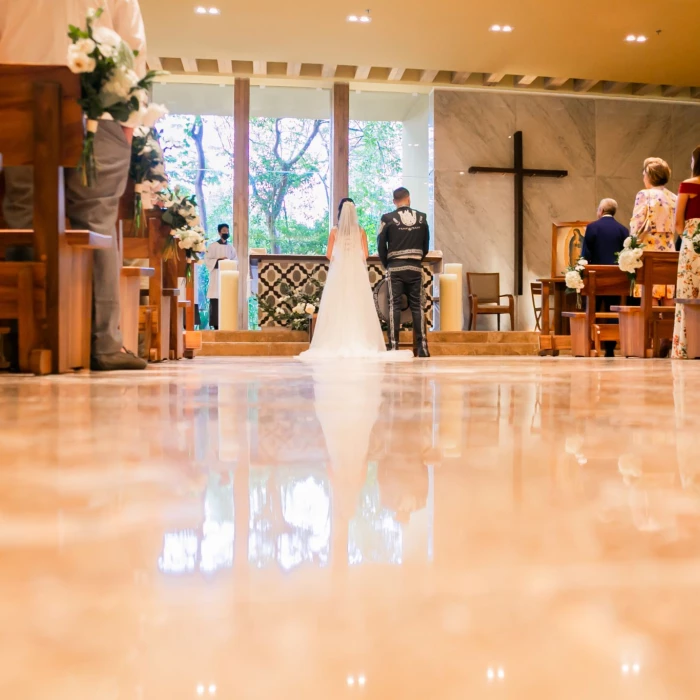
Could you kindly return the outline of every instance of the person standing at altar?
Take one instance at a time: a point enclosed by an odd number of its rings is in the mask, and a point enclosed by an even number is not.
[[[681,183],[678,197],[676,215],[676,231],[681,237],[681,244],[675,297],[685,299],[700,299],[700,254],[696,253],[691,239],[700,226],[700,145],[693,152],[691,160],[692,177]],[[677,303],[676,310],[671,358],[676,359],[688,359],[687,347],[685,307]]]
[[[209,327],[217,331],[219,324],[219,310],[218,306],[219,298],[219,263],[223,260],[237,260],[236,252],[233,246],[230,242],[230,230],[228,225],[223,223],[218,225],[219,238],[209,246],[205,255],[204,262],[209,272],[209,283],[207,296],[209,300]]]
[[[597,213],[597,220],[587,226],[582,247],[582,257],[592,265],[617,265],[616,254],[623,250],[625,240],[629,235],[628,229],[614,218],[618,207],[617,203],[614,199],[606,198],[600,202]],[[612,305],[620,304],[620,298],[612,296],[597,297],[596,311],[603,312],[609,312]],[[616,341],[604,341],[605,357],[614,357],[614,352]]]
[[[71,168],[65,172],[66,214],[73,228],[90,230],[112,238],[111,247],[93,250],[93,317],[91,347],[91,369],[98,371],[144,369],[148,363],[123,347],[120,326],[120,278],[122,263],[117,246],[116,225],[120,198],[125,191],[130,163],[133,129],[111,120],[100,120],[94,143],[97,178],[92,187],[82,185],[80,171]],[[67,35],[69,25],[84,26],[87,13],[98,5],[94,0],[32,0],[32,2],[0,2],[0,63],[24,63],[66,65],[70,41]],[[95,26],[115,31],[136,53],[134,69],[140,79],[146,72],[146,37],[138,0],[101,0],[103,11]],[[6,192],[4,202],[4,216],[9,228],[31,229],[33,224],[33,169],[30,165],[5,168]],[[30,250],[16,254],[34,256]]]
[[[378,254],[387,274],[390,310],[389,317],[389,342],[391,350],[399,350],[401,299],[404,293],[408,299],[413,321],[414,352],[417,357],[429,358],[426,333],[422,270],[422,261],[429,252],[429,230],[426,214],[411,208],[410,192],[403,186],[393,192],[395,211],[382,216],[378,236]]]

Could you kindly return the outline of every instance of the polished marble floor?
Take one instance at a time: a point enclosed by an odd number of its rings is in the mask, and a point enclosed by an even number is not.
[[[700,697],[700,362],[515,358],[462,358],[384,365],[351,363],[308,367],[288,359],[200,359],[151,367],[145,374],[79,375],[37,379],[0,376],[0,699],[28,700],[350,699],[357,698],[454,700],[467,698],[671,700]]]

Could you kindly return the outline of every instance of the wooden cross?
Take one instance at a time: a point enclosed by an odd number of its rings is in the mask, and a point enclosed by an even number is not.
[[[523,295],[523,246],[524,242],[523,223],[524,206],[523,189],[524,176],[539,177],[561,178],[568,175],[568,171],[564,170],[530,169],[523,167],[523,137],[521,131],[516,131],[513,137],[514,145],[514,167],[510,168],[489,167],[473,166],[469,168],[469,173],[489,173],[514,174],[514,232],[515,254],[514,277],[514,288],[517,295]]]

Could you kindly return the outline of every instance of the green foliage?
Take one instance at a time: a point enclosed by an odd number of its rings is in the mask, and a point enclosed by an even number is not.
[[[283,295],[276,304],[274,297],[267,299],[261,297],[257,298],[259,308],[275,320],[276,324],[294,330],[309,330],[312,315],[318,312],[323,289],[322,285],[316,280],[311,278],[306,289],[293,289],[286,285],[282,285],[281,289]]]

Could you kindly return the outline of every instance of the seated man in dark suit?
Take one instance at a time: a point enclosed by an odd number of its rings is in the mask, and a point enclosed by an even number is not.
[[[601,200],[597,213],[597,220],[587,226],[582,249],[582,257],[592,265],[617,265],[616,253],[622,251],[625,239],[629,236],[629,231],[625,226],[616,221],[614,217],[617,210],[617,202],[609,198]],[[610,307],[620,303],[619,297],[598,297],[596,311],[609,311]],[[615,341],[605,341],[605,357],[614,357]]]

